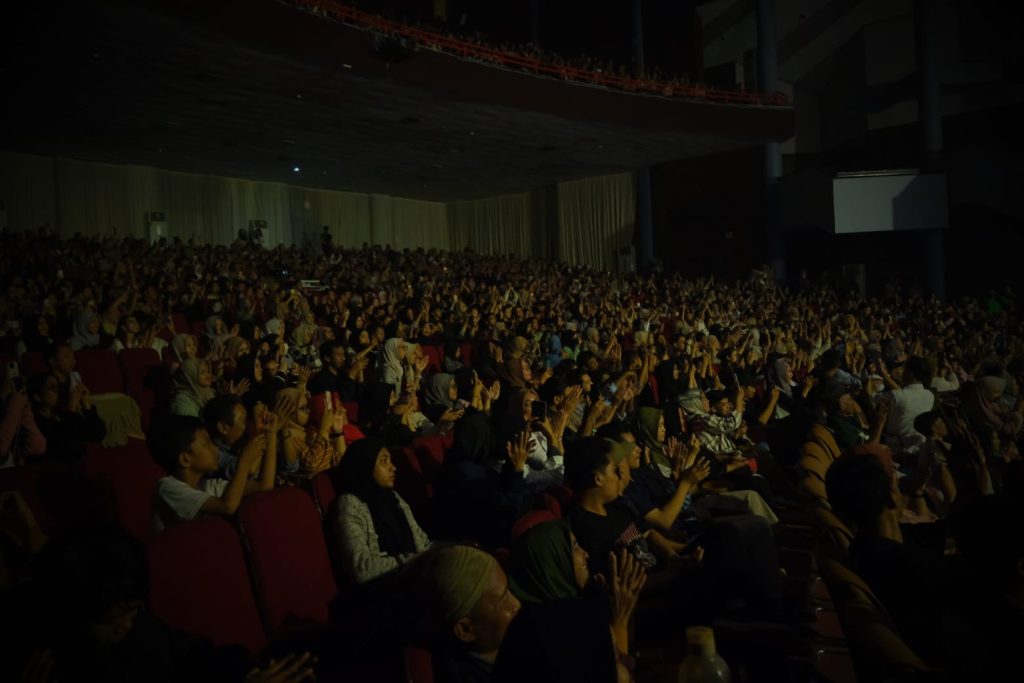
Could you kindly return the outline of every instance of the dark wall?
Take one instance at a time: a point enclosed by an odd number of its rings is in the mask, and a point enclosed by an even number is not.
[[[693,276],[715,273],[725,276],[742,277],[754,266],[764,261],[760,211],[762,156],[760,147],[666,164],[652,168],[653,226],[655,254],[665,266]]]

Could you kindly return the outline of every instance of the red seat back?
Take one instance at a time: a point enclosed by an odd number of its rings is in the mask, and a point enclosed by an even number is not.
[[[125,385],[115,352],[108,350],[84,350],[76,352],[76,368],[80,374],[85,385],[92,394],[124,393]]]
[[[414,440],[411,445],[420,461],[421,471],[427,482],[433,482],[443,464],[446,450],[443,438],[439,435],[427,435]]]
[[[332,473],[328,471],[324,471],[319,473],[310,480],[311,495],[322,520],[326,518],[328,513],[337,495],[332,479]]]
[[[26,352],[21,358],[21,371],[23,376],[27,378],[42,372],[48,372],[51,368],[45,357],[44,352]]]
[[[470,342],[462,342],[460,345],[461,352],[460,357],[461,362],[468,367],[472,367],[473,349],[473,344]]]
[[[0,468],[0,491],[18,491],[33,514],[40,529],[47,533],[89,518],[102,515],[107,511],[98,509],[97,500],[78,471],[65,464],[36,462],[10,468]]]
[[[513,540],[518,538],[532,528],[540,524],[559,519],[556,516],[547,510],[536,510],[528,513],[514,523],[511,530],[511,536]]]
[[[359,414],[359,406],[358,402],[350,401],[342,403],[346,411],[349,424],[358,424]]]
[[[403,661],[405,672],[405,676],[407,683],[433,683],[434,679],[432,655],[427,649],[414,646],[407,646],[403,648]]]
[[[148,429],[153,409],[157,405],[159,393],[169,389],[169,380],[159,354],[153,349],[126,349],[117,354],[125,384],[126,393],[137,401],[140,406],[143,430]]]
[[[421,348],[428,360],[427,370],[432,374],[433,373],[441,372],[442,369],[443,349],[437,346],[424,344]]]
[[[651,389],[652,395],[656,406],[660,406],[661,402],[658,381],[654,375],[649,375],[649,385]]]
[[[148,547],[148,560],[150,575],[150,606],[154,614],[172,627],[212,639],[214,645],[244,645],[252,654],[263,650],[268,642],[255,603],[240,540],[231,525],[225,519],[210,517],[176,525],[156,535]]]
[[[123,527],[140,540],[147,540],[151,533],[153,514],[153,504],[159,479],[166,475],[161,467],[152,459],[144,442],[133,439],[124,446],[105,449],[88,455],[83,459],[83,469],[90,478],[103,482],[109,487],[113,495],[116,518]]]
[[[248,547],[257,591],[257,596],[268,632],[295,632],[327,624],[329,617],[329,605],[338,593],[319,515],[310,496],[299,488],[283,487],[272,491],[255,495],[245,501],[238,512],[240,528]]]

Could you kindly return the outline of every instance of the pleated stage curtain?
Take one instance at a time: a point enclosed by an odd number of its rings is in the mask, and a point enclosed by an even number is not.
[[[557,188],[559,260],[575,265],[584,265],[616,271],[617,249],[632,244],[636,222],[636,182],[633,172],[560,183]]]
[[[531,230],[531,194],[525,193],[488,198],[472,201],[454,202],[448,205],[448,217],[452,250],[462,250],[468,247],[481,254],[488,255],[513,255],[527,259],[534,255]]]

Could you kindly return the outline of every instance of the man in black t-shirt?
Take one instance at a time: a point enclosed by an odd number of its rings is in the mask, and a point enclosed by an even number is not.
[[[596,437],[587,437],[573,442],[565,455],[565,480],[574,492],[574,502],[566,515],[580,546],[588,552],[591,573],[607,575],[609,552],[625,547],[649,570],[658,562],[648,548],[647,539],[638,527],[635,511],[620,494],[625,487],[623,476],[629,477],[625,458],[631,449],[613,441]]]
[[[311,378],[308,384],[308,391],[314,395],[327,392],[336,392],[342,401],[359,401],[361,385],[353,379],[351,375],[358,372],[358,368],[351,369],[346,373],[346,353],[344,343],[338,340],[329,340],[320,345],[319,352],[323,364],[323,368]]]

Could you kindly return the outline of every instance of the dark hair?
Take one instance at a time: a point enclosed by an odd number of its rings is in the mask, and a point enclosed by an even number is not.
[[[584,437],[573,442],[568,448],[564,459],[565,467],[565,483],[577,493],[581,492],[594,487],[594,474],[606,468],[610,461],[610,444],[601,437]]]
[[[934,427],[937,422],[943,418],[942,414],[938,411],[931,411],[920,414],[914,421],[913,425],[915,430],[926,437],[930,437],[934,436]]]
[[[151,428],[149,434],[149,449],[157,463],[168,473],[172,475],[180,469],[178,460],[180,453],[189,452],[197,434],[201,430],[207,430],[203,422],[199,417],[172,415],[165,418],[162,423]]]
[[[837,515],[859,531],[874,532],[877,526],[878,519],[886,509],[894,505],[891,493],[891,480],[883,464],[875,455],[866,453],[856,453],[843,456],[831,464],[826,475],[826,486],[827,498]]]
[[[241,398],[233,394],[219,394],[210,399],[203,408],[202,418],[209,433],[214,435],[219,433],[218,424],[234,425],[235,407],[242,404]]]
[[[318,350],[320,358],[324,361],[329,361],[335,349],[339,347],[344,348],[345,344],[341,341],[336,339],[332,339],[322,343]]]
[[[928,362],[923,358],[915,356],[907,360],[903,370],[904,374],[904,384],[907,384],[906,378],[909,372],[913,379],[921,383],[927,387],[930,383],[932,372]]]
[[[564,379],[554,376],[550,378],[539,388],[538,393],[539,398],[544,401],[550,406],[554,404],[554,399],[559,396],[567,389],[569,385]]]
[[[55,342],[47,347],[45,351],[45,359],[52,362],[56,357],[60,349],[65,346],[70,348],[70,344],[66,342]]]
[[[617,441],[621,440],[621,436],[626,433],[631,434],[635,436],[636,432],[629,424],[621,420],[615,419],[599,428],[594,435],[598,437]]]
[[[837,369],[839,368],[842,362],[842,357],[838,349],[830,348],[821,354],[818,363],[820,369],[825,372]]]

